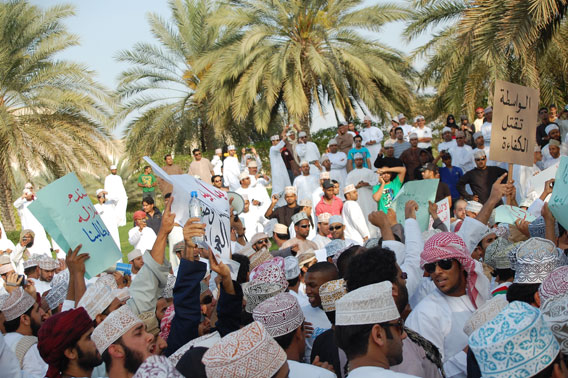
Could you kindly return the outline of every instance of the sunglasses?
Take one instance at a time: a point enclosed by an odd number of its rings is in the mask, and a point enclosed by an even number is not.
[[[424,270],[428,273],[430,274],[435,272],[437,266],[444,270],[449,270],[452,268],[454,259],[443,259],[436,262],[430,263],[424,265]]]
[[[456,137],[456,139],[464,139],[464,137]]]
[[[406,272],[402,272],[401,277],[401,278],[405,280],[409,277],[408,276]]]
[[[337,225],[339,226],[330,226],[329,229],[330,231],[339,230],[344,226],[340,225]]]
[[[308,224],[304,224],[306,225],[300,225],[299,227],[303,228],[307,228],[311,226]]]
[[[264,239],[262,239],[256,242],[255,244],[268,243],[268,239],[266,238]]]
[[[475,161],[483,161],[487,158],[483,157],[485,158],[475,158]]]
[[[397,329],[400,334],[402,334],[404,330],[404,321],[400,318],[395,322],[397,323],[378,323],[384,328],[393,327]]]

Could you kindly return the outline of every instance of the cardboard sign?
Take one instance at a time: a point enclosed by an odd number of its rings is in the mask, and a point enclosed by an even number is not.
[[[426,180],[421,180],[406,182],[398,193],[391,206],[395,210],[398,223],[404,224],[405,216],[405,206],[406,202],[413,200],[417,202],[419,208],[415,215],[422,232],[428,230],[429,222],[428,201],[434,202],[439,181],[439,179],[428,179]]]
[[[202,206],[202,222],[206,224],[205,241],[210,246],[214,253],[218,253],[224,258],[230,258],[230,221],[229,216],[230,208],[227,193],[214,187],[211,185],[190,175],[169,175],[148,157],[143,157],[153,169],[156,175],[173,185],[172,195],[174,198],[172,205],[172,212],[175,213],[175,220],[182,228],[189,218],[189,204],[191,197],[191,192],[196,191]]]
[[[490,151],[491,160],[528,166],[533,166],[534,147],[536,142],[537,112],[539,104],[539,90],[503,81],[497,80],[495,84],[493,107],[493,117],[492,121]]]
[[[442,200],[436,203],[438,207],[437,212],[438,217],[446,226],[449,232],[451,224],[451,217],[449,200],[447,197]],[[428,229],[431,229],[434,222],[434,221],[430,215]]]
[[[93,277],[110,267],[115,265],[122,255],[106,226],[74,173],[70,173],[45,187],[37,192],[37,198],[28,208],[62,249],[66,252],[74,249],[82,243],[80,254],[89,253],[90,257],[85,263],[87,279]]]
[[[510,224],[514,225],[516,220],[518,219],[530,222],[535,221],[536,217],[525,210],[518,207],[507,205],[501,205],[495,209],[495,223],[503,223]]]
[[[562,156],[559,167],[556,174],[553,191],[549,203],[549,208],[556,219],[565,229],[568,229],[568,156]]]

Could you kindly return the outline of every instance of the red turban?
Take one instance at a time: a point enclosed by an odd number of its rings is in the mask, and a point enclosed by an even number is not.
[[[133,216],[133,220],[142,219],[146,218],[147,215],[146,214],[144,211],[139,210],[135,212],[134,212]]]
[[[467,246],[461,237],[452,232],[441,232],[428,239],[424,245],[424,249],[421,255],[420,267],[423,268],[425,264],[432,263],[444,259],[456,259],[467,273],[467,293],[473,304],[476,308],[479,307],[478,296],[480,296],[479,290],[476,286],[478,279],[478,274],[475,261],[470,255]],[[486,300],[485,296],[481,292],[481,301]]]
[[[83,334],[90,330],[95,325],[83,307],[79,308],[59,313],[47,319],[42,325],[38,333],[38,342],[37,346],[40,354],[43,359],[49,366],[46,376],[50,378],[61,377],[61,368],[65,360],[64,350],[76,344]]]

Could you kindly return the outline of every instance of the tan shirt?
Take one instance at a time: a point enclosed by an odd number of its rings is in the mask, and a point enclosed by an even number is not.
[[[191,163],[189,169],[188,173],[192,175],[196,175],[200,177],[200,179],[207,183],[211,184],[211,180],[213,169],[214,168],[209,159],[203,157],[200,161],[195,160]]]
[[[336,134],[338,135],[335,138],[337,142],[339,150],[343,152],[347,155],[350,149],[352,149],[353,145],[353,136],[349,133],[348,132],[343,135]]]
[[[176,175],[183,174],[183,170],[178,165],[174,164],[170,166],[166,165],[161,168],[169,175]],[[161,193],[164,195],[173,191],[173,186],[162,179],[158,177],[158,185]]]

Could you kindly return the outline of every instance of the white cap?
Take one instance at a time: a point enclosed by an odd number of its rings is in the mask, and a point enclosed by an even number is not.
[[[399,120],[397,116],[395,116],[391,118],[391,121],[398,123],[399,123]]]
[[[417,133],[410,133],[409,135],[409,139],[417,139],[418,137]]]
[[[473,139],[474,141],[478,139],[479,137],[483,137],[483,134],[480,132],[475,132],[473,135]]]
[[[57,269],[59,266],[59,262],[47,256],[43,256],[38,262],[39,268],[43,270],[47,270],[49,271]]]
[[[392,295],[392,283],[389,281],[382,282],[361,287],[344,295],[343,297],[335,302],[336,312],[336,326],[362,325],[382,323],[398,319],[400,316]]]
[[[476,149],[473,154],[474,158],[479,158],[486,157],[486,154],[484,150],[480,149]]]
[[[321,172],[320,175],[320,180],[326,180],[330,179],[330,172]]]
[[[309,165],[309,162],[305,160],[302,160],[300,163],[300,167],[306,165],[310,166]]]
[[[109,314],[104,321],[99,324],[92,333],[91,338],[95,344],[100,354],[104,353],[109,346],[115,342],[122,336],[131,329],[141,324],[144,324],[132,311],[129,306],[125,305],[114,311]]]
[[[222,153],[222,149],[221,148],[217,148],[216,150],[215,148],[215,154],[217,154]]]
[[[346,294],[345,279],[339,279],[326,282],[320,286],[319,291],[321,302],[322,309],[326,312],[330,312],[336,310],[335,302],[340,299]]]
[[[476,201],[468,201],[465,210],[471,212],[472,212],[477,214],[482,209],[483,205],[480,203]]]
[[[285,335],[297,330],[303,323],[305,318],[296,298],[291,293],[281,293],[271,298],[267,299],[258,305],[253,311],[253,319],[261,323],[265,326],[268,333],[273,337],[277,337]]]
[[[299,202],[299,206],[304,207],[313,207],[313,205],[312,200],[308,199],[304,199]]]
[[[552,123],[548,125],[547,125],[545,129],[546,134],[548,134],[552,131],[555,130],[559,130],[558,124]]]
[[[343,225],[344,224],[343,217],[339,215],[332,215],[329,219],[329,223],[330,225],[335,223],[339,223]]]
[[[369,115],[365,115],[363,121],[372,121],[371,117]]]
[[[451,132],[451,128],[449,127],[443,127],[442,131],[442,135],[443,134],[447,132]]]
[[[96,196],[99,196],[100,193],[104,192],[104,189],[97,189],[96,192]]]
[[[32,184],[28,182],[28,183],[25,184],[24,188],[27,189],[33,189],[33,184]]]
[[[513,267],[515,271],[515,277],[513,283],[527,284],[536,283],[541,284],[549,274],[561,264],[559,255],[555,244],[549,240],[537,237],[533,237],[521,243],[521,245],[513,251],[516,261]]]
[[[14,269],[11,263],[7,263],[7,264],[0,265],[0,274],[6,274],[14,271]]]
[[[249,198],[247,194],[241,194],[241,196],[244,202],[245,201],[249,201]]]
[[[327,160],[329,160],[329,158],[328,154],[324,154],[322,155],[321,155],[320,159],[320,163],[322,163]],[[324,173],[328,173],[329,175],[329,172],[322,172],[322,174]],[[320,180],[321,178],[321,173],[320,175]]]
[[[405,120],[406,118],[406,117],[403,113],[399,113],[398,115],[398,119],[400,120],[404,118]]]
[[[300,270],[298,260],[296,257],[292,256],[288,256],[284,258],[285,266],[285,275],[287,280],[291,280],[297,278],[300,274]]]
[[[129,262],[133,260],[138,257],[140,257],[142,256],[142,252],[140,250],[136,249],[134,249],[134,250],[129,253],[128,253],[127,257]]]
[[[303,137],[305,137],[307,136],[306,132],[302,131],[301,130],[298,134],[299,139],[300,138]]]
[[[229,145],[227,148],[228,151],[232,150],[236,150],[235,146],[233,145]]]
[[[486,302],[476,310],[466,322],[464,326],[463,331],[469,336],[476,330],[486,323],[491,320],[508,305],[508,302],[505,295],[497,295]]]
[[[484,114],[487,114],[493,111],[493,108],[490,106],[484,109]]]
[[[94,285],[90,285],[85,292],[78,303],[76,307],[84,307],[91,319],[95,319],[96,315],[100,314],[110,305],[114,298],[109,287],[105,286]]]
[[[335,138],[333,138],[329,140],[328,145],[328,146],[333,145],[337,145],[337,142]]]
[[[275,224],[273,232],[279,234],[287,234],[288,232],[288,228],[287,226],[283,224],[278,223],[276,224]]]
[[[250,178],[249,173],[246,171],[244,171],[240,173],[239,177],[239,181],[243,180],[244,179]]]
[[[302,211],[300,211],[292,216],[291,218],[292,222],[294,225],[302,221],[303,220],[308,220],[308,218],[306,214]]]
[[[33,194],[33,191],[30,189],[27,188],[23,190],[23,194],[26,195]]]
[[[351,184],[350,184],[346,186],[345,186],[343,191],[345,195],[346,194],[350,192],[355,191],[356,191],[355,185]]]
[[[389,139],[384,142],[384,147],[386,147],[384,148],[393,147],[395,142],[390,139]]]
[[[254,167],[258,167],[258,165],[256,161],[254,160],[252,160],[248,162],[247,165],[248,168]]]
[[[19,287],[11,293],[9,297],[5,300],[0,310],[1,310],[5,317],[5,321],[10,321],[16,319],[22,315],[31,308],[36,301],[33,297],[23,290],[23,288]]]
[[[290,193],[297,194],[297,192],[296,187],[292,186],[286,186],[284,189],[284,193],[286,194]]]
[[[114,164],[110,166],[110,170],[116,170],[117,169],[117,165],[114,165]]]
[[[273,141],[278,141],[280,140],[280,136],[278,135],[274,135],[270,137],[270,140]]]
[[[331,214],[326,212],[327,213],[323,213],[318,216],[318,223],[329,223],[330,217],[331,219]]]

